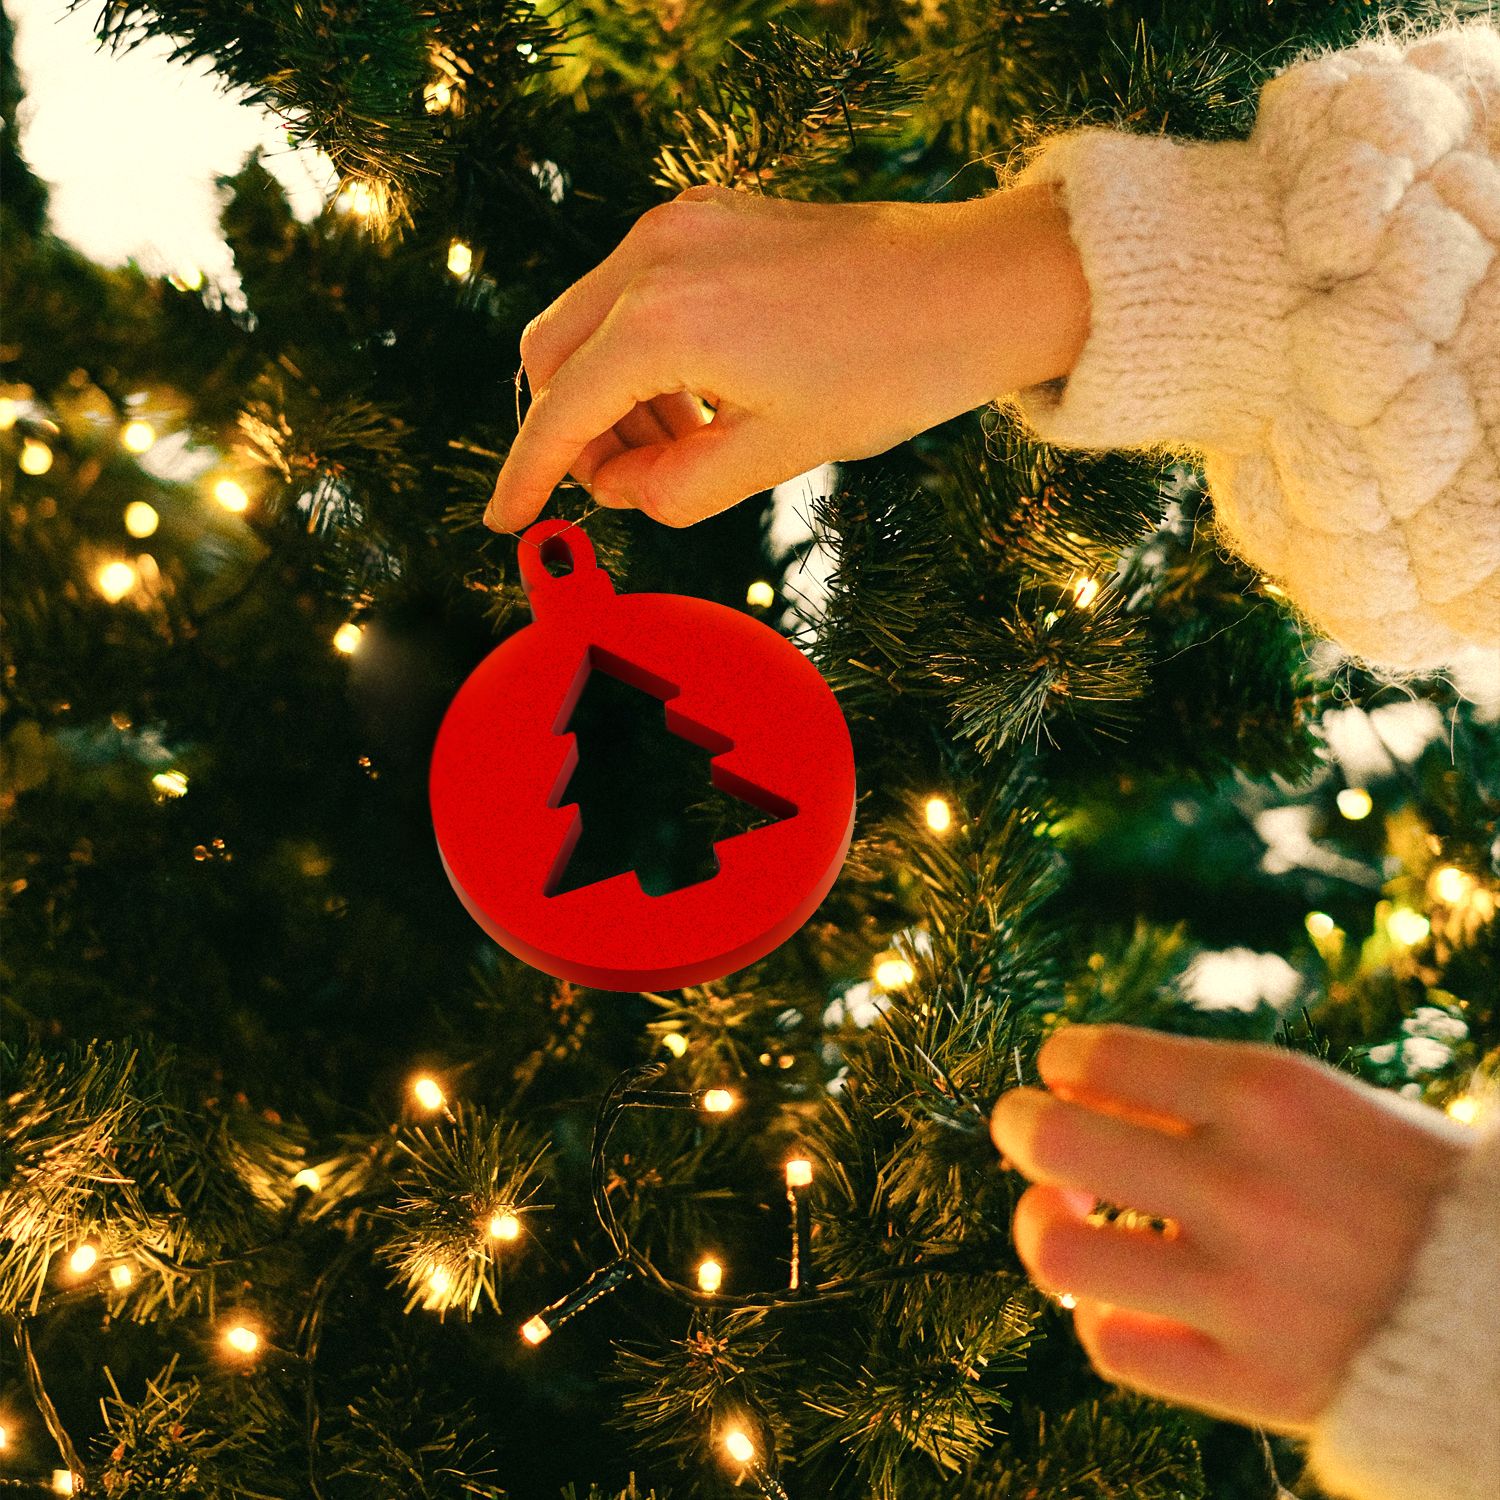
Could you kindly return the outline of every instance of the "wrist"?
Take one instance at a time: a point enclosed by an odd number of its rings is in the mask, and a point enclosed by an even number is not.
[[[970,306],[977,296],[982,314],[972,325],[983,380],[992,400],[1070,374],[1088,337],[1090,318],[1089,288],[1057,189],[1048,182],[1001,190],[954,206],[962,278]]]
[[[1030,427],[1047,442],[1096,449],[1161,445],[1231,454],[1257,449],[1291,382],[1287,319],[1304,296],[1288,268],[1274,171],[1250,141],[1195,142],[1087,128],[1056,136],[1032,159],[1018,185],[1051,187],[1066,217],[1089,288],[1089,336],[1062,391],[1043,386],[1021,392],[1019,406]],[[1263,570],[1277,572],[1277,565],[1260,560]]]

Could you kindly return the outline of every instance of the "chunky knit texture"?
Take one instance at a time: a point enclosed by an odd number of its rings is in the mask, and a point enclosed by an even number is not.
[[[1486,697],[1500,697],[1500,30],[1482,21],[1398,41],[1389,36],[1299,62],[1266,84],[1248,142],[1192,143],[1087,128],[1045,141],[1018,181],[1056,183],[1091,292],[1091,330],[1072,375],[1018,394],[1022,416],[1048,442],[1093,448],[1161,446],[1200,453],[1224,542],[1283,589],[1309,620],[1358,658],[1392,672],[1452,668],[1457,681]]]
[[[1368,1500],[1493,1500],[1500,1495],[1500,1129],[1494,1129],[1473,1149],[1460,1176],[1437,1206],[1433,1225],[1392,1316],[1357,1355],[1311,1443],[1310,1456],[1318,1481],[1333,1493]]]

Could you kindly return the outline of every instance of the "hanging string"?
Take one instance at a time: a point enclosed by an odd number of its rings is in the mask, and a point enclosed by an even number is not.
[[[581,515],[569,523],[558,532],[553,534],[555,538],[576,527],[581,527],[604,507],[598,502],[593,500]],[[522,424],[521,397],[522,380],[526,373],[523,363],[518,366],[514,379],[516,426],[518,433]],[[537,547],[537,543],[529,541],[518,529],[503,533],[513,536],[520,542]],[[527,381],[528,401],[529,406],[530,390],[528,377]]]

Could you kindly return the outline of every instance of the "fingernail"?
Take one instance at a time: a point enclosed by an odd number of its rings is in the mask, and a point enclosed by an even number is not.
[[[499,522],[502,490],[501,477],[497,477],[492,493],[487,503],[484,513],[484,524],[494,530],[503,530]]]

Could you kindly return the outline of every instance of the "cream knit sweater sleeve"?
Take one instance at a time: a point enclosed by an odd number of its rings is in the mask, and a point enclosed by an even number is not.
[[[1091,292],[1091,330],[1071,376],[1018,394],[1023,417],[1048,442],[1093,448],[1162,446],[1201,453],[1222,540],[1281,586],[1310,621],[1368,664],[1396,672],[1453,668],[1457,679],[1500,697],[1500,29],[1474,21],[1398,41],[1390,36],[1298,62],[1265,85],[1249,140],[1199,144],[1088,128],[1047,139],[1018,181],[1056,183]]]

